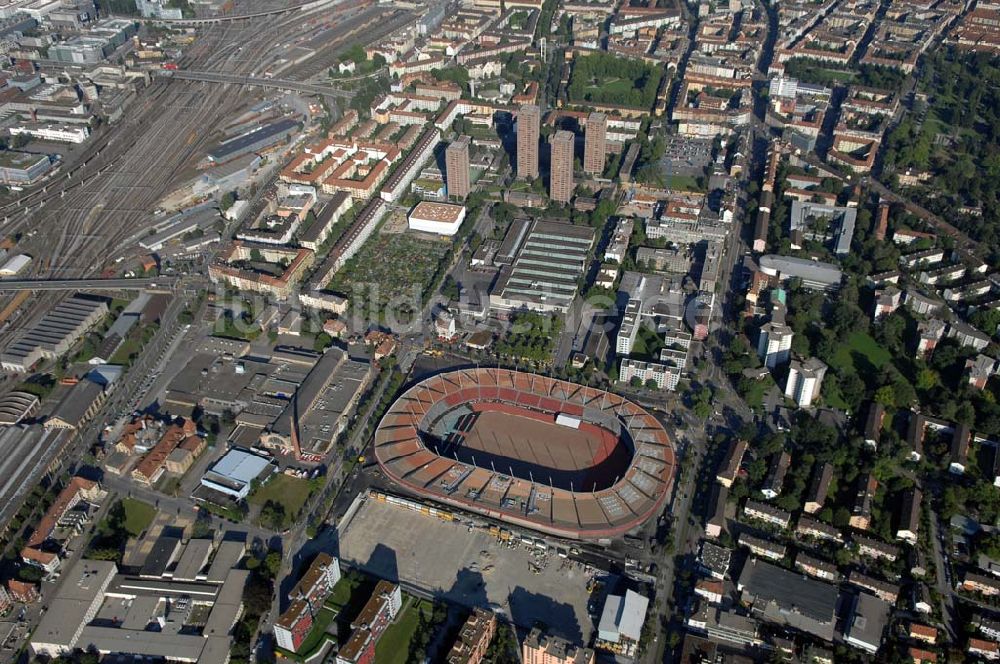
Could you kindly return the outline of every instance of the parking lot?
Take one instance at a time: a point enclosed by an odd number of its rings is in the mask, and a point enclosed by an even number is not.
[[[399,580],[405,589],[413,588],[465,606],[492,607],[524,630],[541,621],[554,633],[576,642],[587,642],[596,627],[587,612],[589,573],[583,566],[558,556],[552,547],[545,553],[535,546],[503,544],[480,528],[471,529],[465,522],[448,522],[403,508],[369,499],[361,507],[340,536],[339,553],[341,560],[380,577]]]

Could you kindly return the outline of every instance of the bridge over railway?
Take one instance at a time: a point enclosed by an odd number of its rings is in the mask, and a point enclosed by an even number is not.
[[[245,14],[223,15],[208,17],[181,19],[157,18],[140,18],[132,16],[121,16],[121,18],[143,22],[165,24],[174,27],[192,27],[208,25],[219,23],[226,23],[268,17],[299,11],[310,11],[338,4],[341,0],[312,0],[303,3]]]
[[[176,285],[177,279],[172,277],[158,277],[156,278],[139,278],[83,279],[40,279],[0,280],[0,291],[25,291],[98,290],[112,291],[121,290],[140,290],[171,291]]]
[[[184,70],[162,70],[159,75],[173,79],[197,81],[215,83],[226,83],[287,91],[345,99],[351,98],[357,93],[323,85],[318,85],[297,81],[249,76],[236,75],[223,73]]]

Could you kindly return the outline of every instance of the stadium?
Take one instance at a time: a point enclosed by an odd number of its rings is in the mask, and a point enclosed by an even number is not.
[[[385,414],[375,434],[374,453],[380,468],[390,479],[413,494],[555,536],[583,540],[605,540],[630,532],[658,513],[666,500],[675,472],[674,448],[663,426],[644,409],[619,396],[600,390],[538,375],[501,369],[483,368],[440,373],[409,388]]]

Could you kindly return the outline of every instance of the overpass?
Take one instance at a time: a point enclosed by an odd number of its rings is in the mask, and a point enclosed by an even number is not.
[[[177,281],[176,277],[159,277],[155,278],[67,279],[40,279],[0,280],[0,291],[22,291],[103,290],[107,291],[126,290],[140,290],[171,291],[176,285]]]
[[[169,78],[213,83],[232,84],[272,89],[345,99],[353,97],[356,93],[322,85],[317,85],[296,81],[219,73],[184,70],[160,70],[158,74]]]
[[[142,22],[164,24],[175,27],[192,27],[254,19],[279,15],[301,10],[310,11],[336,4],[342,0],[310,0],[310,1],[273,9],[244,14],[222,15],[207,17],[185,19],[153,18],[143,18],[131,16],[123,16],[120,18]]]

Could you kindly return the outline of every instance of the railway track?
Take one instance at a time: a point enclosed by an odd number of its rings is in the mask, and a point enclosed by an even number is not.
[[[214,126],[246,104],[236,86],[154,82],[142,93],[129,119],[100,133],[75,163],[69,164],[53,179],[0,207],[0,231],[9,234],[36,232],[25,247],[37,258],[27,276],[53,278],[90,276],[123,249],[122,243],[151,223],[151,213],[160,199],[176,185],[179,176],[207,146]],[[207,29],[189,62],[204,68],[223,68],[246,73],[267,56],[276,34],[303,18],[286,17],[263,25],[220,24]],[[55,304],[60,295],[42,292],[29,301],[19,320],[28,325]],[[14,331],[0,332],[0,343],[8,343]],[[4,297],[0,304],[10,307],[13,297]]]

